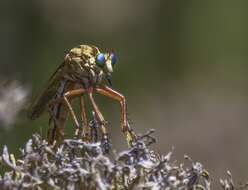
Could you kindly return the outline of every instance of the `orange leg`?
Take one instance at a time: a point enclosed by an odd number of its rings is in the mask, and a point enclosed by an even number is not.
[[[83,137],[86,138],[87,142],[88,141],[92,140],[90,138],[90,129],[88,123],[87,117],[85,104],[84,99],[84,97],[82,96],[80,96],[80,104],[81,116],[81,120],[85,129],[85,131],[83,131]]]
[[[59,98],[53,101],[48,105],[51,106],[58,103],[64,103],[68,109],[72,117],[74,124],[75,129],[76,127],[75,135],[77,136],[79,135],[80,127],[80,126],[75,113],[69,101],[70,98],[82,95],[85,91],[86,90],[81,88],[79,89],[67,91],[66,94],[65,92],[62,98]]]
[[[118,101],[120,103],[121,111],[121,127],[123,132],[127,137],[128,143],[129,143],[136,140],[136,138],[137,138],[135,134],[130,127],[127,118],[127,109],[125,97],[121,94],[106,86],[104,87],[95,89],[97,93],[104,95]]]
[[[107,140],[108,137],[106,128],[105,127],[107,123],[104,119],[104,118],[99,109],[97,105],[94,100],[93,95],[92,93],[93,89],[89,89],[88,94],[90,101],[93,107],[93,109],[96,115],[97,120],[100,122],[102,134],[103,134],[103,140]]]

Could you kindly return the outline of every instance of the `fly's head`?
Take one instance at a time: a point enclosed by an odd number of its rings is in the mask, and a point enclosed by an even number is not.
[[[95,63],[97,67],[101,70],[105,78],[109,83],[111,85],[112,85],[111,82],[111,76],[113,72],[114,65],[116,64],[116,57],[114,53],[113,52],[109,53],[100,53],[100,52],[96,55],[95,59]]]

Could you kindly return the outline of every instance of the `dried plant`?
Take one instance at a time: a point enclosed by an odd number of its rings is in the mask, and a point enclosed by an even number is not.
[[[0,76],[0,123],[0,127],[5,129],[7,130],[11,128],[15,122],[18,117],[19,112],[23,109],[25,104],[27,101],[27,99],[29,92],[28,88],[25,87],[17,81],[15,80],[7,80],[7,79]]]
[[[98,190],[120,190],[124,189],[165,190],[209,190],[211,181],[208,173],[200,162],[194,162],[190,157],[185,156],[186,161],[190,163],[188,168],[182,164],[177,165],[171,158],[172,151],[164,155],[160,155],[149,148],[151,144],[155,143],[155,139],[151,134],[155,131],[151,130],[145,134],[138,136],[137,142],[133,143],[132,147],[117,154],[113,149],[109,142],[100,142],[88,143],[84,142],[80,139],[65,139],[60,145],[49,145],[47,141],[42,139],[40,135],[34,134],[21,151],[22,155],[20,159],[16,160],[14,156],[9,154],[7,146],[4,146],[1,158],[1,162],[4,166],[8,167],[8,171],[4,173],[0,180],[0,189],[5,190],[39,190],[43,189],[50,190],[58,189],[67,190],[81,189]],[[222,189],[227,190],[245,189],[247,185],[237,188],[235,187],[229,172],[229,179],[220,181]],[[96,122],[91,122],[91,128],[94,129]]]

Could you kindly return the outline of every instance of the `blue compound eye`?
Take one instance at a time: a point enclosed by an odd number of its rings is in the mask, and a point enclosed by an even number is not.
[[[117,60],[115,55],[116,54],[112,53],[110,55],[112,65],[115,65]]]
[[[101,54],[98,54],[96,58],[96,62],[97,66],[102,67],[105,65],[105,57],[103,53],[99,53]]]

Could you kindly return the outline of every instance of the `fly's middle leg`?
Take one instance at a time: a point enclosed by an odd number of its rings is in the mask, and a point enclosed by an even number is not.
[[[92,95],[93,90],[89,90],[88,95],[94,111],[96,115],[97,120],[100,122],[101,130],[103,137],[103,141],[108,141],[108,134],[106,128],[107,123],[104,118],[97,105],[95,102],[94,98],[93,97],[93,93]]]
[[[86,112],[86,108],[84,99],[83,95],[81,96],[80,97],[80,102],[81,120],[83,124],[84,128],[84,130],[82,132],[83,139],[87,141],[91,141],[91,134],[89,125]]]

